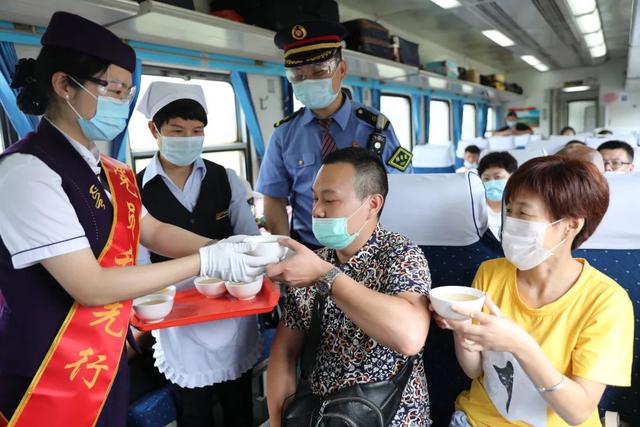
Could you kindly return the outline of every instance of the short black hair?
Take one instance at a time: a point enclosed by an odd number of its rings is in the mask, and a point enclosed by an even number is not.
[[[597,149],[599,152],[606,149],[608,150],[621,149],[625,150],[630,160],[633,161],[634,157],[634,150],[632,146],[627,143],[623,141],[616,140],[612,140],[602,143]]]
[[[362,200],[371,195],[380,194],[386,199],[389,190],[387,174],[384,165],[378,156],[374,153],[366,149],[359,147],[349,147],[337,150],[331,153],[324,159],[323,164],[328,165],[339,163],[346,163],[352,165],[356,171],[355,182],[355,190],[358,197]],[[382,211],[382,207],[378,214],[379,216]]]
[[[467,152],[474,154],[480,154],[480,148],[476,145],[468,145],[465,149],[464,151]]]
[[[158,130],[163,124],[167,123],[170,119],[179,118],[186,120],[196,120],[202,122],[205,127],[208,123],[207,114],[203,106],[198,102],[192,99],[178,99],[168,104],[159,110],[153,117],[153,121]]]
[[[509,117],[515,117],[517,120],[518,116],[517,113],[513,111],[509,111],[506,116]]]
[[[570,126],[566,126],[561,129],[560,134],[561,135],[566,131],[572,131],[575,135],[575,129]]]
[[[505,151],[500,152],[493,152],[489,153],[483,157],[480,161],[478,166],[477,171],[480,176],[488,169],[493,167],[497,167],[506,170],[509,174],[513,174],[517,170],[518,166],[517,160],[510,154]]]
[[[597,135],[612,135],[613,133],[612,131],[605,129],[603,129],[599,131]]]

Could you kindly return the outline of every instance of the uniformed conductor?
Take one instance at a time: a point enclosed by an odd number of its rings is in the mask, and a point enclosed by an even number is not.
[[[346,34],[345,28],[337,23],[313,21],[300,23],[281,30],[275,36],[275,44],[284,51],[284,61],[287,77],[292,85],[295,96],[305,106],[277,123],[261,166],[256,190],[264,195],[264,207],[267,226],[273,234],[290,235],[310,247],[317,248],[318,244],[311,230],[311,213],[313,201],[311,186],[325,156],[338,149],[355,146],[368,148],[380,155],[390,173],[407,172],[411,167],[411,153],[401,147],[389,121],[377,111],[352,100],[340,89],[347,73],[347,65],[341,54],[342,41]],[[294,211],[290,230],[286,209],[288,200]]]

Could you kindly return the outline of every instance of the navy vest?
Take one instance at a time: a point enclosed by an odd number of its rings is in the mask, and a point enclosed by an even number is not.
[[[13,269],[10,253],[0,238],[0,290],[2,294],[0,313],[0,410],[6,417],[10,418],[39,367],[73,303],[73,299],[40,264],[21,269]],[[35,155],[62,178],[62,187],[69,199],[83,228],[93,253],[98,258],[108,239],[113,219],[113,209],[101,183],[87,163],[64,136],[52,125],[43,118],[36,130],[3,152],[0,158],[16,153]],[[124,425],[128,395],[128,376],[126,355],[123,351],[120,368],[98,422],[97,426]],[[105,209],[97,209],[89,191],[93,184],[97,187],[105,204]]]
[[[229,208],[231,200],[231,190],[225,168],[215,163],[203,159],[206,167],[206,173],[193,212],[189,212],[175,197],[171,192],[160,175],[156,175],[142,187],[142,181],[145,170],[140,171],[137,175],[138,186],[141,190],[143,204],[150,214],[160,221],[175,225],[211,239],[222,239],[233,235],[233,228],[231,224]],[[169,259],[151,252],[151,262],[159,262]]]

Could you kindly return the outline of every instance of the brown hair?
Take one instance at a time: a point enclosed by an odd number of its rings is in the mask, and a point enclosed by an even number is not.
[[[577,248],[591,236],[601,221],[608,208],[609,202],[609,190],[608,183],[603,174],[592,164],[581,160],[571,159],[560,156],[548,156],[533,159],[523,164],[510,178],[506,185],[504,199],[507,204],[520,192],[525,191],[533,193],[542,199],[545,204],[548,213],[553,221],[568,217],[584,219],[584,225],[572,243],[572,250]]]

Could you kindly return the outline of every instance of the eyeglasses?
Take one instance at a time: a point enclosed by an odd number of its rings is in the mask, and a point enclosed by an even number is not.
[[[617,170],[624,166],[625,165],[629,165],[632,163],[630,162],[625,162],[618,160],[613,160],[609,161],[605,160],[604,165],[605,167],[610,166],[612,170]]]
[[[90,76],[88,77],[82,77],[81,79],[89,81],[98,85],[98,93],[103,96],[107,96],[120,99],[122,100],[131,101],[136,92],[136,86],[130,86],[123,82],[118,80],[104,80]]]
[[[334,58],[324,62],[296,67],[287,68],[286,73],[287,79],[292,83],[298,83],[304,80],[312,79],[313,80],[323,79],[332,77],[338,67],[340,60],[336,58]]]

